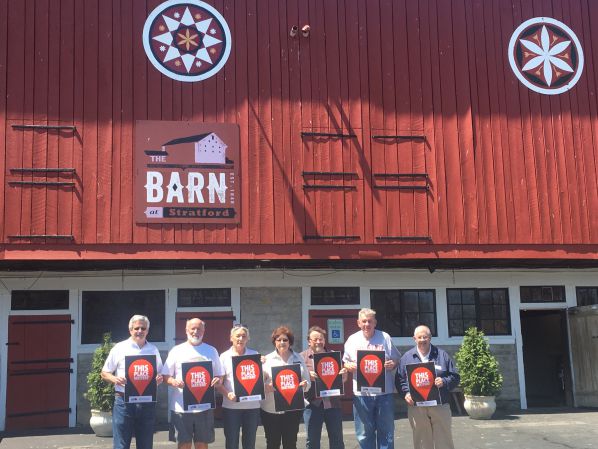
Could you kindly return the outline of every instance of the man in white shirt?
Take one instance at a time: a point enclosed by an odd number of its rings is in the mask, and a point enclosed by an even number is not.
[[[141,449],[152,449],[155,417],[155,402],[132,403],[124,403],[124,393],[126,381],[125,368],[125,356],[140,355],[156,355],[157,371],[156,381],[159,385],[162,381],[162,362],[158,349],[146,340],[150,325],[148,317],[141,315],[134,315],[129,322],[130,338],[116,344],[111,350],[102,369],[101,375],[104,380],[115,384],[115,400],[113,408],[113,449],[129,449],[133,435],[136,440],[136,448]]]
[[[375,328],[377,323],[374,310],[365,308],[359,311],[357,323],[360,330],[348,338],[345,344],[343,361],[346,369],[353,374],[353,407],[356,436],[361,449],[394,449],[394,400],[393,396],[394,386],[394,372],[399,362],[401,356],[388,334]],[[383,350],[385,354],[385,385],[383,393],[363,393],[357,389],[356,373],[357,369],[357,350]]]
[[[170,398],[171,419],[177,431],[178,449],[191,449],[193,442],[196,449],[207,449],[209,443],[214,442],[215,438],[213,409],[203,410],[185,411],[183,403],[183,392],[184,382],[182,376],[182,363],[200,361],[212,361],[213,377],[211,385],[222,388],[220,378],[224,373],[217,350],[212,346],[202,341],[205,331],[205,323],[197,317],[187,321],[186,326],[187,341],[172,348],[164,365],[162,373],[166,384],[172,387]]]

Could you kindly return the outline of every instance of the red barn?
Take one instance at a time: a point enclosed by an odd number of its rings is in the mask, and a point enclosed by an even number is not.
[[[498,403],[504,407],[596,404],[596,356],[591,367],[578,362],[595,347],[596,317],[590,306],[598,304],[598,107],[598,47],[591,34],[598,25],[598,3],[588,0],[517,1],[449,0],[146,0],[0,0],[0,239],[0,429],[72,426],[90,416],[83,395],[91,353],[106,330],[116,339],[127,337],[126,322],[135,312],[147,315],[152,323],[149,339],[165,352],[182,336],[186,317],[199,316],[207,322],[206,340],[224,350],[233,321],[250,326],[254,348],[270,352],[269,333],[282,322],[294,328],[300,350],[309,326],[316,323],[328,329],[329,348],[338,348],[354,330],[358,308],[371,307],[378,311],[378,326],[391,334],[402,351],[412,344],[413,327],[423,322],[433,328],[434,342],[454,353],[467,327],[476,326],[487,332],[506,381]],[[195,142],[163,148],[170,141],[215,133],[227,154],[195,160]]]

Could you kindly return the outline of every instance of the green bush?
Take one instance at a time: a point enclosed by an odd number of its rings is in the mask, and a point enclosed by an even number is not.
[[[472,326],[466,332],[462,344],[455,357],[461,379],[460,385],[465,395],[482,396],[494,396],[500,392],[503,382],[503,378],[499,370],[499,366],[497,361],[490,351],[489,345],[482,331]]]
[[[92,361],[91,369],[87,377],[88,388],[85,396],[89,401],[92,409],[104,412],[111,412],[114,401],[114,385],[105,381],[101,378],[101,373],[102,369],[111,349],[114,345],[111,339],[111,333],[105,333],[103,336],[103,343],[94,351]]]

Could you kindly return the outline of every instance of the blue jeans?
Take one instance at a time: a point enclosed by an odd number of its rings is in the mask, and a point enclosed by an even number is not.
[[[353,407],[356,436],[361,449],[394,449],[394,403],[393,394],[383,394],[375,396],[355,396],[353,399]]]
[[[260,408],[248,409],[238,409],[222,408],[223,419],[225,439],[225,449],[239,449],[239,436],[242,428],[242,449],[255,449],[256,432],[259,420],[260,412]]]
[[[328,435],[330,449],[344,449],[342,425],[342,412],[340,408],[331,408],[325,409],[322,403],[318,406],[310,405],[304,410],[303,415],[307,436],[306,449],[320,449],[320,443],[323,424],[325,422]]]
[[[116,395],[113,409],[113,449],[129,449],[131,444],[132,437],[135,436],[136,442],[137,449],[152,449],[153,445],[153,437],[155,417],[155,403],[144,403],[130,404],[124,402],[124,398]]]

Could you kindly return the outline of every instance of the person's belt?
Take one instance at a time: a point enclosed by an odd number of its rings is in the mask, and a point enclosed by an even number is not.
[[[115,391],[115,396],[123,397],[124,399],[124,393],[119,391]]]

